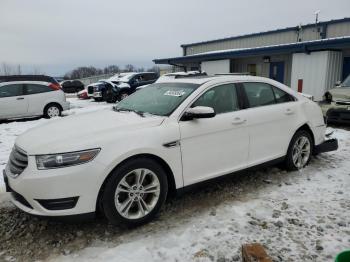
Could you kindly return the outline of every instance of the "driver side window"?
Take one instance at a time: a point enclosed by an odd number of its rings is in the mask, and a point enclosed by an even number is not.
[[[202,95],[192,104],[191,108],[198,106],[204,106],[213,108],[216,114],[231,112],[239,110],[237,95],[236,90],[234,84],[226,84],[224,85],[216,86],[207,91]]]

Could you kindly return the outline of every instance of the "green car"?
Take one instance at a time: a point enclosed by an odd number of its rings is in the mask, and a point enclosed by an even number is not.
[[[346,79],[341,83],[340,83],[334,88],[327,91],[324,96],[325,100],[320,105],[322,109],[323,114],[327,120],[328,123],[346,123],[350,124],[350,75],[348,75]]]

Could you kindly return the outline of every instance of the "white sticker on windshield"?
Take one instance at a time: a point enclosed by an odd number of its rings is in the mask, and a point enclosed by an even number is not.
[[[186,93],[182,90],[176,91],[172,90],[168,90],[168,91],[164,93],[164,95],[171,96],[180,97],[184,95]]]

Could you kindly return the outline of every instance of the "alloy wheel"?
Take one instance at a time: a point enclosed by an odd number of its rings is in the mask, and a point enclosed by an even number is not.
[[[292,157],[294,165],[299,169],[305,166],[307,163],[309,159],[311,152],[311,144],[309,138],[305,136],[300,136],[296,141],[293,147],[292,153]]]
[[[156,205],[159,199],[160,191],[160,183],[158,178],[155,173],[148,169],[143,168],[133,170],[125,175],[118,184],[116,189],[114,198],[115,206],[119,214],[125,218],[130,219],[139,219],[144,217],[152,211]]]

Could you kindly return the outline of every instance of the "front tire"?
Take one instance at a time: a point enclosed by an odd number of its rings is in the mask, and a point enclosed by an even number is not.
[[[310,133],[304,130],[300,130],[295,133],[290,143],[287,154],[286,158],[285,163],[287,170],[298,170],[306,166],[309,162],[310,161],[313,149],[313,141],[311,136]]]
[[[118,225],[137,226],[151,221],[159,212],[166,199],[168,191],[168,183],[166,174],[162,166],[155,161],[147,158],[139,158],[130,161],[115,169],[107,182],[102,197],[102,202],[103,210],[108,220],[113,224]]]
[[[119,95],[119,99],[117,100],[121,101],[130,95],[128,93],[123,91],[123,93],[122,91]]]

